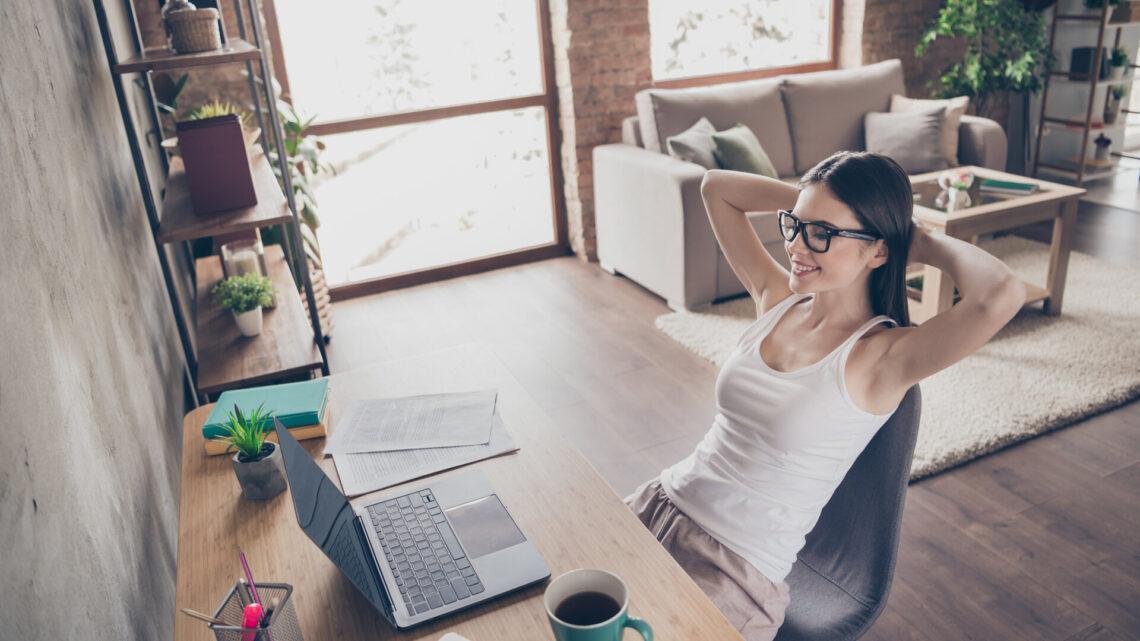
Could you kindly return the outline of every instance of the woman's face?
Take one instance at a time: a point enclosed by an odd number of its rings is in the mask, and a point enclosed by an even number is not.
[[[884,240],[870,241],[833,235],[827,252],[817,253],[808,248],[803,239],[803,229],[792,242],[785,241],[784,246],[792,267],[789,287],[794,293],[804,294],[842,288],[851,284],[863,274],[887,262]],[[837,229],[858,230],[862,227],[858,219],[848,206],[833,196],[826,186],[816,183],[802,188],[792,214],[804,222],[819,222]]]

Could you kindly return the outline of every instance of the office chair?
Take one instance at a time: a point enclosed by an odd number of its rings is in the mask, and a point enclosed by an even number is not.
[[[919,424],[921,393],[917,384],[908,390],[895,413],[880,429],[857,459],[824,508],[786,580],[790,589],[790,603],[775,641],[854,641],[865,633],[885,608],[893,575],[907,487]]]

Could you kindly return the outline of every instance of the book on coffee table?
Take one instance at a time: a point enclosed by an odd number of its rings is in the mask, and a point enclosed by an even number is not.
[[[979,190],[983,191],[1012,194],[1030,194],[1035,193],[1038,189],[1038,184],[1031,183],[983,178],[979,185]]]

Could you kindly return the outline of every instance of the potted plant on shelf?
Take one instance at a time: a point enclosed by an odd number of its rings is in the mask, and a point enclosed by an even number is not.
[[[1086,9],[1088,14],[1095,15],[1100,13],[1105,3],[1105,0],[1083,0],[1083,4]],[[1120,0],[1108,0],[1107,4],[1111,7],[1115,7],[1120,4]],[[1111,10],[1106,13],[1106,23],[1112,20],[1113,11]]]
[[[233,467],[244,497],[250,500],[266,500],[280,494],[287,487],[281,453],[275,443],[267,440],[267,436],[272,427],[272,415],[261,405],[244,415],[235,403],[232,413],[227,412],[227,423],[223,426],[227,435],[222,437],[235,452],[232,458]]]
[[[250,273],[237,276],[233,276],[219,282],[212,291],[219,305],[232,312],[239,329],[244,336],[257,336],[262,330],[262,308],[272,305],[275,290],[269,278],[255,273]]]
[[[1105,124],[1114,124],[1119,116],[1121,110],[1123,98],[1127,95],[1127,86],[1112,86],[1106,100],[1103,117]]]
[[[1130,61],[1126,50],[1120,47],[1115,47],[1112,51],[1110,59],[1110,79],[1115,80],[1119,80],[1123,78],[1125,71],[1128,67],[1131,61]]]
[[[261,128],[251,126],[251,113],[231,103],[214,100],[213,102],[200,105],[185,113],[179,120],[183,122],[206,119],[226,115],[236,115],[241,123],[243,138],[247,147],[251,149],[261,136]],[[178,153],[178,139],[176,135],[165,139],[160,143],[163,148],[173,155]]]

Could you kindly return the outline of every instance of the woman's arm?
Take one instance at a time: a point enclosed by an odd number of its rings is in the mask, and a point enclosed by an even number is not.
[[[949,276],[961,294],[961,301],[917,327],[900,328],[880,333],[893,338],[883,357],[884,384],[890,384],[899,397],[913,384],[951,365],[980,348],[1014,317],[1026,300],[1026,290],[1021,280],[1000,260],[970,243],[938,233],[930,234],[920,225],[916,225],[907,262],[923,263],[939,269]]]
[[[702,182],[701,192],[714,234],[730,266],[759,306],[763,294],[774,284],[787,289],[788,272],[769,254],[746,216],[746,212],[792,209],[796,204],[800,190],[794,186],[775,179],[744,172],[714,169],[707,172]]]

